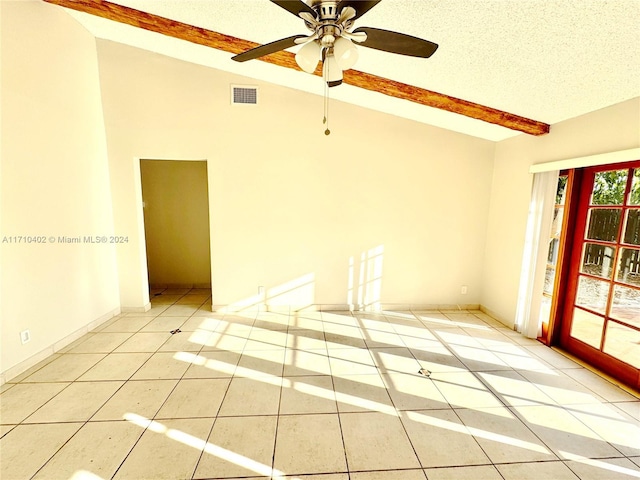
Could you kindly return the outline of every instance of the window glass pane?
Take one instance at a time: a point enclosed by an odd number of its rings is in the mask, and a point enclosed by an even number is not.
[[[578,286],[576,304],[597,312],[600,313],[605,314],[607,299],[609,291],[609,282],[580,276]]]
[[[590,209],[589,214],[588,228],[587,235],[587,239],[612,242],[616,241],[621,218],[622,209]]]
[[[590,243],[585,243],[581,268],[581,272],[584,273],[605,278],[611,278],[614,264],[615,250],[613,247]]]
[[[612,304],[610,316],[630,324],[640,327],[640,290],[630,288],[618,285],[614,286],[614,296]]]
[[[556,269],[555,266],[547,265],[545,275],[545,279],[543,292],[549,295],[553,295],[553,290],[554,286]]]
[[[565,203],[566,189],[568,178],[569,177],[565,175],[559,177],[558,180],[556,196],[556,205],[564,205]]]
[[[559,240],[557,239],[551,239],[549,243],[548,257],[547,262],[548,263],[552,265],[556,265],[558,256],[559,244]]]
[[[636,368],[640,368],[640,349],[638,346],[640,343],[640,332],[619,324],[609,320],[607,327],[607,333],[604,346],[603,351],[631,365]]]
[[[632,185],[631,190],[629,201],[629,205],[640,205],[640,169],[635,169],[633,175]]]
[[[556,238],[552,238],[549,243],[549,248],[548,252],[547,265],[545,275],[545,279],[543,292],[549,295],[552,295],[554,286],[559,246],[559,240]]]
[[[604,321],[604,318],[574,307],[573,317],[570,335],[598,349],[600,348]]]
[[[555,207],[554,211],[554,215],[552,224],[551,235],[553,237],[559,237],[562,229],[564,209],[564,207]]]
[[[636,245],[640,245],[640,209],[628,209],[627,214],[626,223],[624,232],[624,243]]]
[[[640,249],[622,248],[619,261],[616,280],[620,282],[635,286],[640,287]]]
[[[626,186],[628,170],[615,170],[600,172],[596,173],[594,181],[591,203],[593,205],[621,205],[624,200],[624,194]]]

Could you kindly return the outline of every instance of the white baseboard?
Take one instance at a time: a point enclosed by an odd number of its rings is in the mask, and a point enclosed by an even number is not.
[[[62,339],[58,340],[48,347],[33,355],[27,359],[0,373],[0,385],[1,385],[13,379],[39,363],[45,360],[50,356],[56,353],[81,337],[117,315],[121,313],[121,308],[116,308],[99,317],[85,326],[68,335]]]
[[[192,289],[190,288],[201,289],[211,289],[211,283],[167,283],[165,284],[150,284],[150,289],[170,289],[187,288]]]
[[[258,304],[247,307],[232,305],[212,305],[212,311],[222,313],[255,312],[279,312],[284,313],[293,312],[316,311],[340,311],[363,312],[406,311],[459,311],[480,310],[480,304],[393,304],[381,303],[383,304],[371,305],[337,304],[286,305],[280,305]]]
[[[483,305],[480,305],[479,308],[482,312],[488,315],[496,320],[502,324],[506,327],[510,328],[515,330],[515,324],[513,321],[509,322],[505,320],[499,315],[495,312]]]

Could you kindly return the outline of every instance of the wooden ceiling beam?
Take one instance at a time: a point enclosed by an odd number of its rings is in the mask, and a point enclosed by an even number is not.
[[[464,100],[356,70],[344,71],[344,83],[397,98],[462,115],[533,135],[543,135],[549,132],[550,126],[544,123]],[[212,48],[233,54],[238,54],[260,45],[253,42],[191,25],[103,0],[44,0],[45,2],[93,15]],[[292,53],[285,50],[259,58],[259,60],[283,67],[300,70]],[[321,76],[321,71],[319,67],[314,74]]]
[[[426,106],[436,108],[483,121],[536,136],[548,134],[551,127],[547,124],[489,107],[429,90],[358,71],[350,70],[345,72],[343,82],[361,88],[378,92],[397,98],[411,101]]]

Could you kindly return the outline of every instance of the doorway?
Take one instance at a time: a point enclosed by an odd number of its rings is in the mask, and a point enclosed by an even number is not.
[[[634,388],[640,388],[640,161],[623,164],[593,167],[574,172],[573,178],[574,184],[570,208],[574,219],[564,254],[569,261],[563,291],[559,343],[566,350]]]
[[[144,160],[140,162],[147,262],[150,288],[211,288],[211,269],[207,161]]]

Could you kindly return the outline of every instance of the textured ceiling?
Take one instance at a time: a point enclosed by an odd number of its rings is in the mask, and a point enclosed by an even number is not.
[[[439,50],[429,59],[419,59],[359,48],[360,57],[355,69],[466,100],[550,124],[590,112],[640,95],[640,0],[385,0],[356,21],[356,25],[383,28],[422,37],[439,44]],[[114,0],[119,4],[258,43],[266,43],[296,34],[307,34],[304,22],[267,0]],[[97,37],[125,43],[197,63],[319,94],[323,92],[322,81],[317,77],[258,61],[239,63],[230,60],[232,55],[89,15],[69,11]],[[493,140],[500,140],[520,133],[502,127],[345,85],[331,89],[332,97],[430,124]]]

